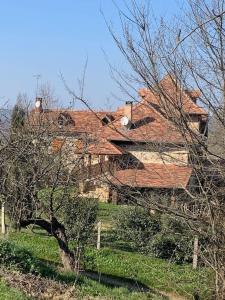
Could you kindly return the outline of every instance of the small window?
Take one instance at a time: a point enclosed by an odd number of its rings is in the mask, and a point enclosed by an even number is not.
[[[114,117],[111,115],[105,115],[104,119],[103,117],[102,120],[102,124],[103,126],[108,124],[114,120]]]
[[[75,123],[73,119],[72,118],[69,113],[60,113],[58,117],[58,125],[60,126],[75,125]]]

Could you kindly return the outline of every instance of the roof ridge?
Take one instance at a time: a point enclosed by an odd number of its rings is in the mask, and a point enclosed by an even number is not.
[[[179,91],[181,95],[180,99],[183,99],[182,103],[185,104],[190,104],[188,105],[194,107],[197,109],[201,110],[201,113],[199,112],[196,114],[208,114],[205,109],[193,101],[190,95],[187,90],[181,86],[180,82],[176,80],[175,76],[174,76],[170,73],[166,75],[159,81],[158,86],[166,90],[165,86],[163,85],[167,84],[171,86],[172,83],[172,88],[174,88],[176,87]],[[144,94],[146,96],[151,93],[156,97],[158,96],[159,98],[159,93],[153,89],[145,87],[144,87],[140,89],[139,90],[139,95],[143,98]],[[189,91],[195,91],[196,93],[196,90],[193,89]],[[183,107],[184,111],[185,113],[185,109]],[[155,87],[156,88],[157,88],[156,84]],[[198,90],[199,92],[201,91],[199,90]],[[190,114],[192,113],[190,112],[189,112]]]
[[[52,109],[45,109],[42,111],[47,112],[58,112],[62,111],[75,112],[81,112],[94,113],[92,114],[99,113],[115,113],[114,111],[110,111],[96,110],[93,111],[88,109],[82,110],[76,110],[65,108],[56,108]]]

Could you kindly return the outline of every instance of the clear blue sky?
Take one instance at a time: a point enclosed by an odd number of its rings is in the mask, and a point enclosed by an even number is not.
[[[34,98],[36,82],[34,74],[41,74],[40,83],[49,82],[55,91],[55,96],[59,98],[59,104],[66,106],[69,102],[69,97],[59,77],[60,70],[72,88],[77,88],[77,80],[81,75],[86,57],[88,57],[88,64],[85,90],[92,106],[104,108],[108,100],[113,107],[119,105],[121,100],[125,100],[110,76],[107,63],[102,50],[104,49],[113,64],[124,65],[121,57],[106,27],[100,11],[101,6],[107,18],[112,20],[115,26],[119,25],[117,12],[111,0],[0,0],[0,108],[7,99],[12,106],[19,92],[27,93],[30,99]],[[170,17],[176,10],[177,0],[151,0],[152,6],[156,14]],[[111,96],[111,92],[118,94],[118,100]],[[118,5],[122,5],[123,0],[117,0]]]

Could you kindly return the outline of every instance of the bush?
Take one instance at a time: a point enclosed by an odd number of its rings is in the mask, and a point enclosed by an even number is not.
[[[149,243],[154,235],[158,233],[161,229],[161,224],[160,219],[158,215],[150,215],[147,211],[140,207],[128,207],[127,210],[123,210],[117,217],[116,226],[117,234],[118,238],[124,240],[131,241],[134,249],[139,251],[144,252],[146,247]]]
[[[182,236],[178,235],[178,236],[170,234],[170,235],[160,233],[155,236],[154,237],[150,244],[149,250],[150,254],[151,252],[155,257],[165,259],[169,259],[174,262],[178,263],[191,262],[192,260],[192,253],[193,249],[192,246],[192,242],[190,238],[186,236]]]
[[[41,273],[41,266],[40,266],[38,261],[34,258],[30,252],[24,249],[20,248],[13,243],[6,240],[0,240],[0,264],[3,268],[4,267],[17,270],[23,272],[28,273],[37,273],[37,274]]]
[[[98,208],[98,204],[99,204],[97,199],[89,198],[79,197],[75,188],[70,188],[66,191],[60,187],[59,187],[53,191],[52,188],[47,188],[43,189],[38,193],[38,197],[42,204],[47,210],[53,197],[53,207],[55,211],[55,214],[60,223],[64,225],[66,230],[66,234],[69,241],[73,242],[75,245],[80,247],[85,245],[90,237],[95,225],[97,217]]]
[[[177,218],[169,216],[157,214],[152,214],[140,207],[130,207],[118,215],[116,227],[118,238],[132,243],[132,248],[138,251],[147,253],[159,258],[168,259],[178,263],[191,262],[192,260],[192,235],[188,227],[184,222]]]
[[[75,198],[69,199],[65,199],[64,204],[62,211],[62,217],[64,226],[65,225],[67,236],[69,240],[74,242],[78,246],[84,246],[87,242],[90,237],[97,219],[98,206],[98,202],[96,199],[88,198]]]

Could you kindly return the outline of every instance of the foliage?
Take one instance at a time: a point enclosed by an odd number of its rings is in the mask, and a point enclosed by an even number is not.
[[[133,242],[134,248],[140,251],[144,251],[144,250],[154,235],[160,231],[161,224],[160,223],[160,219],[158,215],[152,215],[151,217],[147,211],[140,207],[127,207],[127,209],[118,214],[116,225],[117,234],[119,238]]]
[[[53,189],[48,187],[48,188],[43,189],[38,192],[38,198],[42,205],[46,209],[48,208],[51,202],[57,218],[65,227],[68,240],[73,242],[78,246],[84,245],[89,238],[94,228],[95,223],[97,218],[98,208],[98,202],[96,199],[80,197],[77,194],[75,189],[71,188],[63,189],[59,187],[53,190]]]
[[[178,263],[188,262],[192,262],[193,245],[193,241],[192,235],[189,229],[183,220],[171,216],[161,215],[161,231],[155,235],[150,244],[150,252],[156,257],[165,259],[169,259]]]
[[[24,126],[25,120],[25,116],[26,114],[24,109],[20,103],[17,103],[14,107],[12,113],[11,119],[11,123],[12,129],[20,129]]]
[[[76,243],[76,245],[80,246],[85,244],[89,238],[94,228],[97,216],[98,206],[98,202],[96,199],[88,198],[80,198],[76,197],[71,199],[69,198],[65,199],[64,204],[62,208],[62,214],[63,222],[65,226],[67,234],[68,239]]]
[[[6,201],[6,210],[12,223],[19,228],[34,225],[40,226],[55,237],[61,250],[60,254],[65,269],[75,270],[77,268],[76,258],[68,243],[69,240],[74,239],[76,243],[80,243],[87,239],[89,233],[93,227],[96,217],[97,206],[89,201],[83,202],[75,193],[71,193],[71,187],[76,186],[76,178],[75,174],[71,172],[71,167],[76,168],[76,163],[79,164],[79,160],[73,159],[67,161],[69,154],[64,152],[62,156],[60,151],[56,152],[52,151],[52,136],[48,136],[46,124],[39,124],[38,130],[34,130],[27,122],[24,130],[12,131],[12,137],[9,143],[4,148],[2,162],[3,160],[3,166],[2,170],[4,175],[1,178],[0,182],[2,193]]]
[[[18,270],[22,272],[39,273],[41,272],[37,259],[35,259],[29,251],[19,247],[15,244],[6,240],[0,240],[0,262],[1,266]]]
[[[191,262],[192,261],[192,257],[193,247],[190,237],[180,235],[161,233],[155,235],[150,244],[150,248],[149,251],[156,257],[164,259],[169,259],[177,263]]]
[[[134,250],[141,252],[147,252],[158,258],[170,259],[178,263],[191,262],[192,258],[192,235],[185,223],[175,217],[149,213],[148,211],[140,207],[129,207],[127,210],[120,214],[117,220],[117,229],[118,237],[132,242]]]
[[[63,189],[63,187],[59,187],[53,188],[49,187],[45,187],[45,188],[40,189],[37,194],[38,196],[38,200],[43,208],[44,211],[47,210],[50,205],[51,205],[54,211],[56,211],[58,217],[62,217],[60,213],[62,199],[69,198],[71,198],[70,190],[69,188]]]

